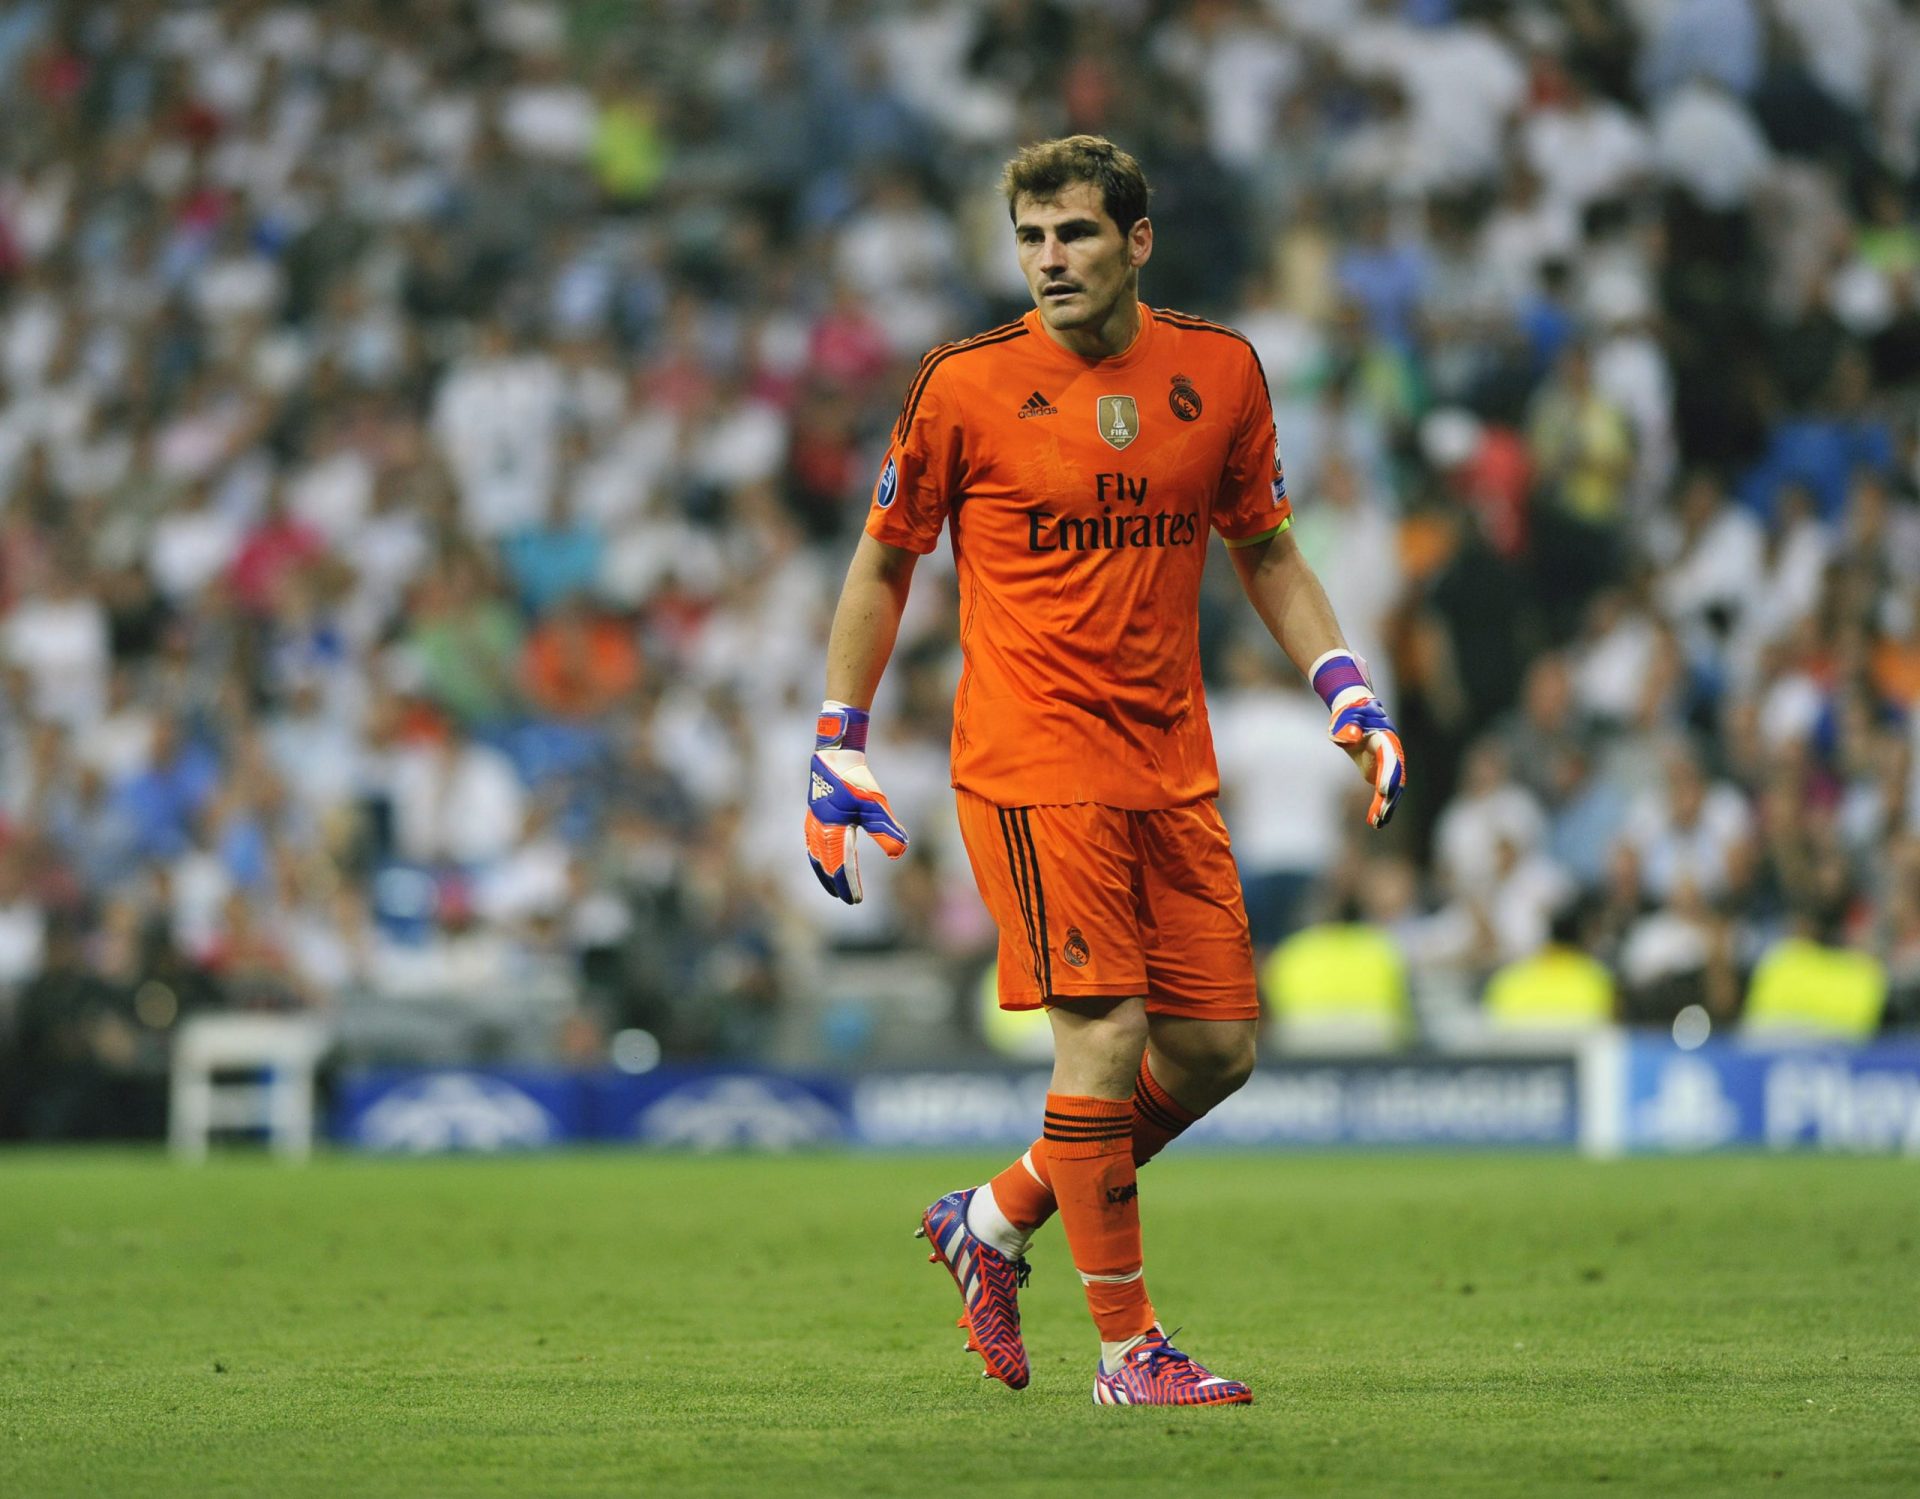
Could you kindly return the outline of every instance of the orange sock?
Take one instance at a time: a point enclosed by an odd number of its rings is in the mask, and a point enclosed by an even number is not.
[[[1043,1135],[1022,1155],[992,1179],[989,1184],[996,1204],[1013,1226],[1025,1233],[1030,1233],[1046,1222],[1058,1208],[1046,1159],[1047,1141]]]
[[[1090,1310],[1103,1342],[1121,1342],[1151,1330],[1156,1317],[1146,1291],[1132,1143],[1132,1102],[1048,1093],[1044,1127],[1046,1153],[1070,1251],[1085,1286]]]
[[[1147,1058],[1143,1055],[1131,1101],[1133,1124],[1133,1157],[1136,1165],[1143,1165],[1152,1159],[1173,1139],[1182,1133],[1202,1116],[1188,1109],[1163,1088],[1153,1076]]]
[[[1047,1142],[1043,1136],[1023,1155],[991,1180],[991,1189],[1001,1211],[1016,1228],[1030,1233],[1046,1222],[1058,1208],[1047,1155]],[[1178,1102],[1154,1079],[1144,1054],[1131,1101],[1132,1155],[1136,1168],[1154,1158],[1166,1145],[1201,1117]]]

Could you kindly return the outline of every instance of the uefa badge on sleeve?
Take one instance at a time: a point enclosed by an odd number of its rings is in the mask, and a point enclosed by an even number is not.
[[[886,462],[878,481],[875,494],[875,504],[881,509],[889,508],[896,497],[898,480],[896,460],[890,455]]]

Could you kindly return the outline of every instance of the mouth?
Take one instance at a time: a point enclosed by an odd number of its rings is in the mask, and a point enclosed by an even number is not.
[[[1056,283],[1043,288],[1042,296],[1044,300],[1054,301],[1066,299],[1079,294],[1079,288],[1066,284]]]

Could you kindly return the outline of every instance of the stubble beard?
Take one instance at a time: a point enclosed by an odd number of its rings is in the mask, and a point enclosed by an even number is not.
[[[1043,318],[1050,327],[1060,331],[1099,329],[1113,313],[1125,288],[1123,283],[1097,304],[1090,300],[1084,287],[1080,293],[1078,310],[1068,312],[1066,305],[1049,302],[1042,297],[1039,303]]]

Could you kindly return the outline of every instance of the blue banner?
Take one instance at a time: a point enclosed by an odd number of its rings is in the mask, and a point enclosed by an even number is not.
[[[343,1143],[374,1151],[422,1154],[452,1151],[490,1152],[551,1147],[587,1137],[590,1126],[590,1102],[583,1077],[568,1071],[536,1069],[406,1069],[351,1070],[342,1078],[333,1113],[333,1136]]]
[[[1190,1131],[1193,1143],[1226,1147],[1567,1147],[1578,1142],[1594,1154],[1697,1152],[1731,1148],[1920,1154],[1920,1046],[1760,1050],[1720,1043],[1685,1052],[1665,1040],[1608,1032],[1584,1042],[1580,1056],[1283,1061],[1259,1068],[1245,1087]],[[600,1141],[689,1150],[786,1150],[846,1144],[866,1147],[1019,1150],[1036,1136],[1049,1081],[1046,1070],[932,1070],[829,1076],[752,1069],[671,1066],[636,1075],[521,1068],[396,1069],[350,1072],[343,1077],[333,1118],[334,1138],[351,1147],[388,1152],[497,1151]]]
[[[1808,1149],[1837,1152],[1920,1154],[1920,1046],[1760,1048],[1714,1043],[1687,1052],[1664,1040],[1636,1037],[1621,1040],[1615,1099],[1596,1095],[1593,1106],[1602,1119],[1602,1149],[1676,1154],[1729,1148]]]
[[[695,1150],[751,1149],[777,1151],[843,1143],[849,1136],[849,1085],[846,1080],[760,1071],[665,1067],[642,1074],[599,1073],[587,1079],[593,1095],[594,1134],[598,1139]]]
[[[1286,1062],[1258,1068],[1245,1087],[1192,1129],[1187,1140],[1224,1146],[1571,1146],[1580,1135],[1575,1066],[1566,1058],[1535,1060],[1503,1058],[1480,1060]],[[1015,1150],[1033,1141],[1044,1105],[1048,1073],[940,1072],[878,1074],[858,1079],[851,1090],[854,1139],[873,1147],[988,1147]]]

